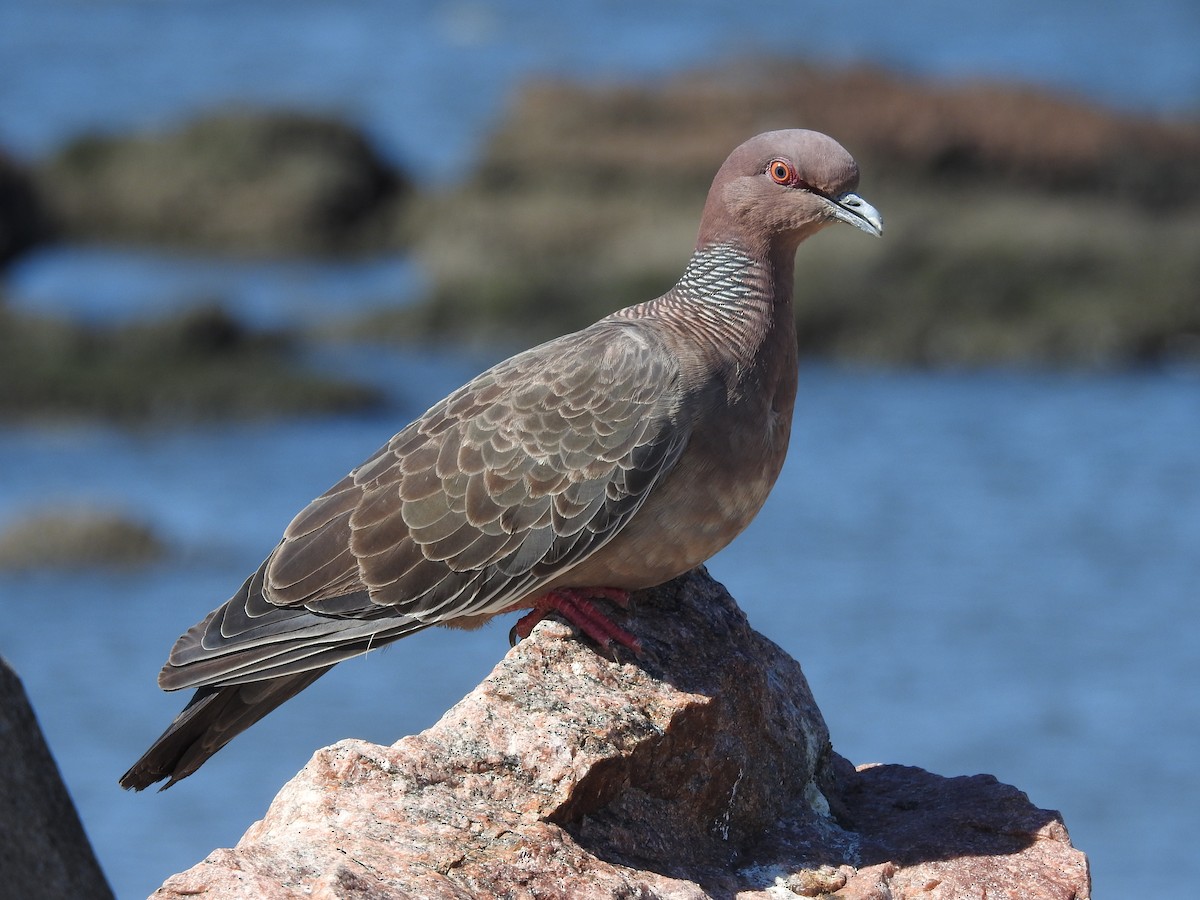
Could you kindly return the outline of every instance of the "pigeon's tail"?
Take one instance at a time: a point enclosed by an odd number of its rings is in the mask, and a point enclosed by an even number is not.
[[[233,738],[287,700],[306,688],[333,666],[326,667],[245,684],[201,688],[165,731],[143,755],[120,779],[120,785],[127,789],[140,790],[165,779],[162,791],[196,771],[203,763]]]

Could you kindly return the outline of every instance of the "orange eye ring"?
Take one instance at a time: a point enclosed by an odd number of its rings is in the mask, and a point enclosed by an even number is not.
[[[795,185],[799,180],[797,172],[793,166],[788,160],[781,158],[775,158],[767,165],[767,172],[775,183],[787,186]]]

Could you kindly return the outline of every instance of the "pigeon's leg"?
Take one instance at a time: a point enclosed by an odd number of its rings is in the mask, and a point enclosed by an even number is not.
[[[591,603],[593,599],[606,599],[623,608],[628,607],[630,595],[628,590],[612,588],[591,588],[585,589],[557,588],[537,599],[532,610],[520,619],[510,631],[510,643],[514,645],[520,639],[528,637],[534,626],[549,614],[555,611],[602,647],[617,643],[637,653],[641,653],[641,645],[637,638],[614,623]]]

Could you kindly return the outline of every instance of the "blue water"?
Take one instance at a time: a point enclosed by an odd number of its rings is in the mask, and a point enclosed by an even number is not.
[[[920,374],[805,368],[790,462],[763,515],[710,568],[742,602],[755,625],[803,662],[840,752],[853,760],[913,763],[944,774],[991,772],[1064,813],[1075,842],[1091,855],[1097,897],[1172,895],[1200,878],[1198,635],[1200,556],[1200,378],[1184,373],[1090,376],[1002,373]],[[1014,77],[1153,113],[1200,109],[1200,8],[1191,0],[1096,5],[1082,0],[998,5],[860,0],[805,4],[692,2],[572,4],[287,1],[10,0],[0,5],[0,145],[33,157],[80,130],[159,126],[231,100],[335,111],[363,124],[390,154],[428,178],[445,178],[470,157],[519,79],[544,71],[601,79],[666,74],[726,53],[789,53],[841,62],[870,61],[937,78]],[[0,575],[0,650],[21,673],[106,871],[120,897],[140,897],[217,846],[230,846],[316,748],[348,735],[389,742],[428,725],[484,675],[505,650],[506,625],[467,633],[425,632],[392,649],[344,665],[216,756],[199,775],[163,795],[126,795],[114,781],[178,709],[183,698],[159,694],[152,680],[175,636],[229,594],[272,545],[291,515],[414,415],[489,362],[487,355],[378,352],[364,358],[333,349],[318,361],[386,386],[394,406],[379,416],[136,431],[76,425],[0,430],[0,523],[40,505],[114,505],[152,523],[172,544],[167,563],[129,573],[42,572]],[[273,325],[406,299],[420,276],[405,261],[240,263],[61,247],[21,262],[4,280],[10,302],[107,322],[220,296],[256,324]]]
[[[421,274],[411,260],[400,256],[346,261],[292,259],[272,260],[220,260],[128,247],[109,248],[51,245],[14,260],[5,276],[10,305],[97,325],[111,325],[166,315],[203,304],[218,303],[235,309],[238,319],[255,328],[316,325],[403,304],[416,295],[422,284]]]

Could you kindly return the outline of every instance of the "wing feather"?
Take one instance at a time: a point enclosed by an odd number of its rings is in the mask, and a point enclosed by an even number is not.
[[[678,368],[658,338],[629,320],[609,321],[526,352],[492,368],[429,410],[294,518],[277,548],[234,597],[179,640],[159,681],[167,688],[239,684],[321,668],[439,621],[499,612],[597,551],[620,530],[679,457],[689,436],[680,408]]]

